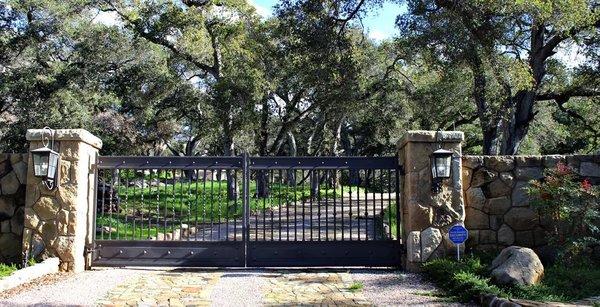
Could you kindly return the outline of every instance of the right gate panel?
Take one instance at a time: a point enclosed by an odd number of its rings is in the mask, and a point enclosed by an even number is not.
[[[398,192],[399,168],[395,157],[372,158],[360,157],[260,157],[251,159],[249,165],[250,187],[247,238],[247,266],[270,267],[337,266],[399,266],[401,250],[399,231],[400,227],[399,208],[396,201],[399,197]]]

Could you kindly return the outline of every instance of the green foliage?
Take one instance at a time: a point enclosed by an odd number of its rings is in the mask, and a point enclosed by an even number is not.
[[[349,291],[354,293],[359,292],[363,290],[364,286],[361,282],[353,282],[348,288]]]
[[[505,296],[505,293],[499,288],[491,284],[490,279],[485,277],[485,267],[481,262],[479,258],[468,258],[461,262],[457,262],[449,259],[438,259],[425,263],[423,267],[428,276],[442,288],[448,295],[457,297],[460,301],[467,302],[479,298],[480,295],[489,294],[493,294]]]
[[[554,168],[545,170],[545,177],[543,181],[531,181],[527,191],[533,197],[532,205],[542,213],[543,217],[552,221],[552,225],[548,232],[551,244],[560,248],[565,260],[580,255],[587,247],[600,244],[600,196],[600,187],[592,185],[588,179],[580,179],[570,167],[561,162]]]
[[[17,270],[17,269],[16,265],[9,265],[0,263],[0,279],[4,277],[6,277],[10,275],[15,271]]]
[[[580,261],[569,267],[558,264],[546,267],[543,278],[539,284],[531,286],[497,286],[490,280],[487,268],[491,262],[491,258],[487,256],[475,256],[464,259],[460,262],[448,259],[436,259],[426,263],[423,266],[425,272],[447,295],[455,297],[464,302],[477,301],[481,295],[494,294],[500,297],[505,297],[541,301],[567,302],[586,298],[596,295],[600,285],[600,267],[588,261]]]

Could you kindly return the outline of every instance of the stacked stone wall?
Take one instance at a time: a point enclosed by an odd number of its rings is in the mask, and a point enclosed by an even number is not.
[[[25,191],[27,176],[27,154],[20,154],[16,153],[10,154],[6,154],[0,153],[0,263],[19,263],[22,255],[21,251],[24,217]]]
[[[465,225],[469,230],[469,238],[467,242],[467,248],[481,251],[496,251],[510,245],[514,245],[537,248],[547,244],[545,230],[551,226],[548,221],[542,218],[530,204],[530,200],[525,189],[531,180],[538,180],[543,179],[545,169],[556,167],[557,162],[564,162],[583,178],[588,178],[595,185],[600,184],[600,155],[551,155],[549,156],[463,156],[462,163],[463,188],[466,212]]]

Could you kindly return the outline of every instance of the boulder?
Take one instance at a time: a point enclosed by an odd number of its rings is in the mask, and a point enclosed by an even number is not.
[[[532,249],[515,246],[511,246],[502,250],[500,254],[494,259],[491,265],[491,276],[494,281],[500,284],[505,285],[511,284],[514,285],[533,285],[538,283],[542,278],[544,270],[542,263],[537,255]]]

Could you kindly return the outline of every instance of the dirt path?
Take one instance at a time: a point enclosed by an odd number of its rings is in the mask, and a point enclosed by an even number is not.
[[[417,305],[440,306],[453,305],[435,296],[436,288],[423,281],[418,275],[389,270],[188,270],[166,269],[101,269],[68,276],[60,281],[54,281],[50,284],[33,286],[0,301],[0,306],[23,306],[27,305],[48,306],[80,305],[87,306],[231,306],[331,305],[377,306],[404,305]]]

